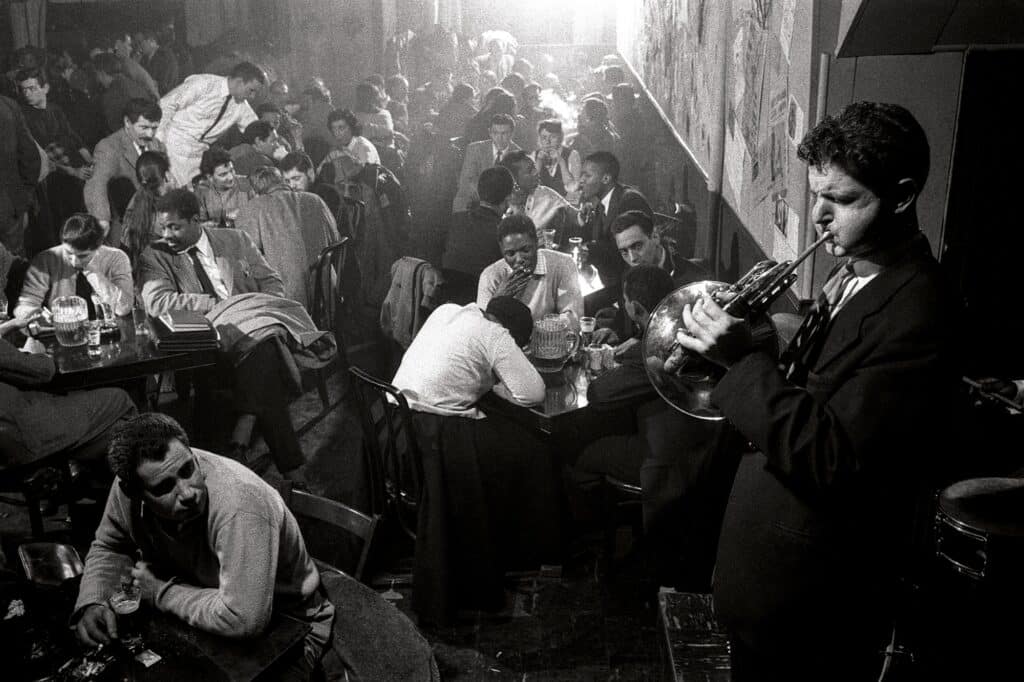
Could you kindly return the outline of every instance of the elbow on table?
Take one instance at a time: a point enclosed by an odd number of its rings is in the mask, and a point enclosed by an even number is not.
[[[213,633],[234,639],[244,639],[258,636],[265,630],[269,623],[269,614],[241,614],[228,611],[219,615]]]

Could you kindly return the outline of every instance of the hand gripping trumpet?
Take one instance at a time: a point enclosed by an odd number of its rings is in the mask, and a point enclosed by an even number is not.
[[[709,296],[730,315],[750,319],[755,347],[778,352],[777,332],[766,314],[771,304],[790,288],[797,278],[796,268],[817,249],[834,236],[826,231],[819,239],[809,246],[793,260],[780,263],[768,260],[759,262],[733,285],[710,281],[699,282],[684,286],[670,294],[655,308],[642,342],[648,376],[661,397],[678,410],[700,419],[721,420],[721,413],[710,402],[710,395],[722,375],[722,370],[703,358],[684,349],[676,339],[677,332],[688,333],[681,326],[682,308]]]

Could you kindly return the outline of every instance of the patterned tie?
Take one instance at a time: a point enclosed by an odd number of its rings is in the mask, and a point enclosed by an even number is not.
[[[605,216],[605,212],[603,204],[599,202],[594,208],[592,217],[591,219],[593,223],[592,228],[592,241],[599,241],[603,235],[603,225]]]
[[[89,320],[93,320],[98,319],[92,297],[95,293],[92,286],[88,281],[83,271],[79,270],[76,276],[76,295],[84,299],[86,302]]]
[[[198,279],[201,285],[203,292],[209,295],[215,299],[219,300],[211,280],[200,260],[197,246],[192,246],[188,251]]]
[[[807,374],[820,346],[823,341],[831,319],[832,312],[841,299],[851,279],[856,276],[853,270],[852,262],[848,261],[827,281],[820,295],[803,321],[779,361],[789,380],[802,385],[806,380]]]

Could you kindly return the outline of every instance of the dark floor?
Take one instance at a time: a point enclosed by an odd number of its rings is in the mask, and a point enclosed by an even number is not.
[[[538,572],[507,576],[506,608],[497,613],[466,612],[453,627],[424,631],[433,646],[441,672],[445,680],[509,679],[590,680],[643,680],[660,678],[655,588],[643,581],[644,567],[630,551],[630,532],[625,526],[620,530],[614,582],[605,577],[598,561],[603,536],[598,532],[581,534],[571,543],[563,566],[538,567]],[[308,392],[293,405],[293,421],[299,429],[309,462],[307,476],[329,496],[350,503],[359,501],[359,489],[344,473],[359,456],[361,432],[358,421],[343,399],[345,376],[336,373],[329,382],[332,406],[325,411],[315,390]],[[411,591],[409,556],[401,557],[374,572],[373,585],[408,613]],[[10,559],[19,537],[27,534],[28,522],[23,509],[0,503],[0,536]],[[189,424],[191,414],[167,387],[161,399],[161,409]],[[259,440],[253,452],[252,466],[272,482],[278,475]],[[72,540],[64,507],[45,520],[55,539]],[[226,438],[226,432],[211,434],[210,442],[196,444],[216,450]],[[355,356],[352,361],[374,372],[379,367],[372,357]],[[79,550],[84,554],[86,541],[78,539]]]

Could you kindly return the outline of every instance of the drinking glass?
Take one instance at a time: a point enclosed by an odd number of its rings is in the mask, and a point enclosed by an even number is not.
[[[137,629],[136,614],[139,608],[141,599],[141,588],[134,582],[133,577],[129,574],[122,577],[120,589],[111,595],[108,601],[110,607],[116,615],[119,634],[131,632]]]
[[[596,318],[594,317],[585,316],[580,318],[581,345],[585,347],[590,345],[595,330]]]
[[[544,244],[545,248],[548,248],[552,250],[557,250],[558,246],[557,239],[557,229],[546,228],[543,230]]]
[[[3,291],[0,291],[0,322],[5,321],[8,317],[8,309],[9,303],[7,298]]]
[[[149,332],[149,328],[147,322],[147,315],[145,309],[140,307],[135,307],[132,312],[134,327],[136,336],[148,336]]]
[[[66,296],[55,299],[52,303],[51,308],[53,315],[53,321],[57,339],[61,346],[71,347],[84,345],[87,341],[87,334],[86,323],[88,319],[88,311],[85,299],[77,296]]]

